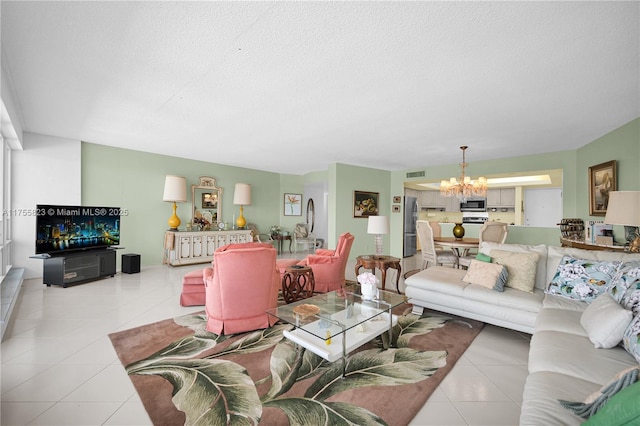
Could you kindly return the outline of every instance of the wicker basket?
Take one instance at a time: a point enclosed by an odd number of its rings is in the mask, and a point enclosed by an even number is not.
[[[562,219],[560,224],[561,236],[564,238],[574,240],[584,240],[584,222],[582,219],[570,218]]]

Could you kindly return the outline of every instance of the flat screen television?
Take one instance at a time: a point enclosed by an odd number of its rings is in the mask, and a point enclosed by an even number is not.
[[[36,214],[36,254],[61,254],[66,252],[106,248],[119,245],[120,241],[120,223],[121,209],[116,207],[65,206],[61,205],[37,205]]]

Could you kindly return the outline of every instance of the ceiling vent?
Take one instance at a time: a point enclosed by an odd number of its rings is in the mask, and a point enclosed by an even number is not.
[[[406,177],[409,178],[424,177],[425,175],[425,171],[420,171],[416,172],[410,172],[406,173]]]

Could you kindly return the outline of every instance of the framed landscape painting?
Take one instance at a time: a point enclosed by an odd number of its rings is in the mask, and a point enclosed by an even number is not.
[[[302,194],[286,193],[284,195],[284,216],[301,216],[302,214],[301,210],[302,198]]]
[[[354,206],[353,218],[367,218],[370,216],[374,216],[378,215],[379,197],[379,193],[375,192],[354,191],[354,198],[353,202]]]
[[[617,190],[616,160],[589,167],[589,213],[593,216],[605,216],[607,209],[609,198],[609,192]]]

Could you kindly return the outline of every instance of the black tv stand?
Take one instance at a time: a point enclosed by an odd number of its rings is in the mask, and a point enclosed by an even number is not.
[[[107,249],[96,249],[90,250],[51,255],[51,257],[44,258],[43,273],[43,283],[48,286],[55,285],[60,285],[64,288],[71,284],[76,284],[88,282],[115,275],[116,271],[116,259],[115,250]]]

